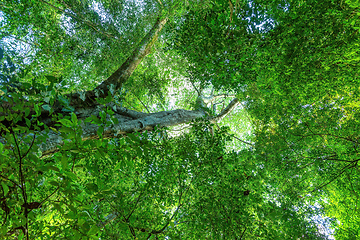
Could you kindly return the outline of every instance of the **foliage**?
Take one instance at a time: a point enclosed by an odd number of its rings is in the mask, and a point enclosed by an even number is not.
[[[53,1],[14,1],[2,0],[0,16],[1,41],[0,52],[0,135],[0,238],[37,239],[317,239],[328,239],[314,218],[328,217],[336,239],[356,239],[360,237],[358,208],[359,184],[359,28],[359,4],[355,1],[317,0],[301,1],[296,0],[282,1],[206,1],[200,4],[195,1]],[[110,102],[139,112],[169,112],[174,109],[196,110],[195,99],[203,101],[204,95],[223,95],[235,95],[242,104],[218,124],[206,121],[220,114],[231,101],[228,97],[216,99],[203,106],[208,118],[192,121],[186,131],[157,127],[109,138],[106,131],[119,123],[116,110],[105,104]],[[169,18],[169,23],[150,53],[115,94],[98,100],[99,113],[88,118],[81,118],[82,110],[72,106],[66,94],[92,89],[114,72],[131,54],[159,16]],[[65,144],[53,143],[59,150],[43,155],[42,148],[55,132],[61,134]],[[83,138],[85,124],[96,126],[97,136],[87,139]]]
[[[268,202],[269,207],[263,208],[264,200],[263,191],[265,187],[260,175],[251,170],[252,152],[247,150],[240,153],[225,151],[225,145],[229,138],[224,135],[225,129],[212,133],[202,130],[210,126],[196,123],[191,134],[183,135],[177,138],[159,138],[160,131],[131,134],[124,138],[81,141],[79,123],[74,114],[70,119],[60,119],[62,126],[59,131],[69,139],[74,139],[50,157],[41,158],[38,154],[37,141],[44,141],[46,135],[35,141],[29,134],[24,138],[18,138],[18,132],[25,133],[28,129],[13,129],[14,133],[7,133],[6,139],[15,143],[16,149],[8,150],[1,144],[3,161],[2,168],[2,200],[3,218],[2,237],[8,234],[7,229],[30,225],[29,238],[68,238],[75,239],[88,238],[127,239],[133,236],[142,239],[151,235],[193,239],[208,237],[216,239],[225,236],[232,238],[242,236],[246,230],[248,238],[257,237],[283,238],[292,226],[299,225],[302,221],[294,209],[288,209],[282,205]],[[300,236],[313,230],[302,225],[297,232],[292,232],[293,236]],[[29,207],[24,208],[24,200]],[[9,164],[12,158],[17,160]],[[289,222],[283,226],[282,221]]]
[[[315,204],[321,202],[321,198],[326,198],[329,204],[323,203],[329,217],[337,217],[340,222],[338,234],[334,235],[340,239],[355,239],[357,235],[353,230],[345,234],[346,229],[357,229],[356,216],[344,213],[344,205],[351,209],[356,209],[358,188],[355,180],[358,176],[358,138],[359,124],[356,117],[359,113],[358,96],[359,92],[358,65],[358,24],[358,5],[352,3],[348,5],[337,1],[290,1],[286,3],[273,1],[254,1],[251,8],[255,11],[253,18],[268,16],[267,21],[261,20],[264,27],[251,18],[246,18],[246,3],[238,9],[237,19],[230,20],[231,13],[235,10],[225,2],[216,3],[208,10],[201,12],[190,12],[170,43],[181,54],[187,54],[190,61],[189,71],[194,73],[193,77],[204,83],[210,82],[219,88],[230,89],[238,89],[248,112],[254,120],[256,141],[257,163],[268,170],[270,185],[281,190],[293,199],[300,199]],[[232,40],[228,34],[226,23],[245,21],[249,19],[249,24],[236,24],[231,31],[244,33]],[[193,42],[191,37],[196,31],[196,36]],[[345,185],[342,179],[349,178]],[[348,199],[340,202],[347,205],[340,204],[339,199]],[[328,195],[327,188],[333,193]],[[353,189],[349,194],[347,188]]]

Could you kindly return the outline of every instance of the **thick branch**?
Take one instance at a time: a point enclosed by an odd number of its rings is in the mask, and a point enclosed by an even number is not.
[[[229,104],[220,114],[210,120],[213,122],[219,122],[227,115],[236,108],[239,103],[240,103],[238,99],[236,98],[234,98]]]
[[[72,94],[70,97],[70,101],[72,106],[80,106],[84,105],[84,101],[88,105],[93,105],[95,102],[95,98],[98,97],[105,98],[110,90],[116,91],[122,87],[123,83],[125,83],[131,75],[136,68],[141,62],[146,55],[150,53],[151,48],[156,41],[161,30],[167,22],[167,18],[161,20],[157,19],[156,23],[154,25],[147,35],[143,38],[139,45],[133,52],[131,56],[123,63],[121,67],[116,70],[112,75],[93,90],[87,91],[85,94],[85,100],[83,101],[80,97],[79,93]]]
[[[198,110],[193,111],[189,111],[181,109],[170,111],[164,111],[150,114],[138,112],[117,106],[115,107],[111,104],[109,104],[115,111],[114,117],[117,117],[119,123],[105,128],[102,134],[104,138],[111,138],[119,135],[142,130],[153,130],[154,126],[163,127],[167,127],[187,123],[197,118],[206,117],[206,112]],[[78,119],[82,120],[81,127],[83,132],[82,137],[83,140],[92,139],[97,139],[98,137],[97,131],[100,127],[96,124],[84,123],[84,120],[92,115],[98,116],[103,107],[96,106],[92,108],[75,110]],[[38,145],[43,155],[47,155],[57,151],[59,146],[63,145],[64,143],[63,139],[60,134],[51,130],[47,134],[43,131],[36,135],[47,135],[47,141],[43,142]],[[237,106],[240,101],[235,97],[230,103],[219,115],[213,118],[208,118],[212,122],[219,122]],[[6,144],[6,140],[0,137],[0,142]]]
[[[105,127],[102,134],[104,138],[112,138],[124,134],[144,130],[153,130],[154,126],[163,127],[167,127],[190,122],[190,121],[206,116],[202,111],[189,111],[181,109],[170,111],[166,111],[149,114],[146,114],[137,112],[119,107],[117,107],[114,116],[118,119],[119,123],[111,126]],[[82,120],[80,127],[82,128],[82,140],[93,139],[99,139],[97,132],[99,125],[84,122],[84,119],[92,115],[98,116],[101,109],[95,108],[86,111],[78,112],[78,119]],[[58,151],[58,147],[64,145],[64,140],[60,133],[50,130],[49,133],[42,131],[36,137],[43,135],[47,136],[47,141],[45,142],[38,143],[38,146],[43,155],[47,155]],[[0,137],[0,143],[6,144],[5,139]],[[126,113],[127,116],[121,115],[121,113]]]
[[[129,117],[133,119],[136,119],[145,117],[151,114],[139,112],[122,107],[118,106],[116,106],[115,112],[121,115]]]

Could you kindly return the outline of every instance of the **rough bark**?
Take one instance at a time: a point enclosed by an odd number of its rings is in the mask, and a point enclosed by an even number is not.
[[[96,106],[92,108],[84,109],[77,111],[76,114],[79,121],[82,133],[81,137],[83,141],[90,139],[98,139],[99,137],[97,132],[100,126],[85,121],[85,119],[93,115],[94,116],[99,117],[100,112],[104,110],[105,107],[111,107],[114,111],[114,117],[118,120],[118,124],[113,124],[104,128],[102,135],[105,138],[111,138],[128,133],[146,130],[152,131],[155,126],[160,127],[168,127],[186,123],[196,119],[206,117],[206,113],[199,110],[189,111],[181,109],[151,113],[150,114],[146,113],[138,112],[114,105],[111,103],[105,106]],[[43,156],[56,152],[64,143],[64,140],[60,133],[52,130],[48,131],[42,131],[36,134],[35,141],[41,136],[46,136],[47,141],[38,143],[39,150],[42,152]],[[234,99],[217,117],[207,117],[209,121],[214,123],[219,121],[225,117],[228,114],[237,106],[238,100]],[[0,137],[0,142],[6,144],[5,139]]]
[[[151,48],[157,39],[160,32],[167,21],[166,17],[165,19],[158,19],[150,31],[143,39],[131,55],[112,75],[93,90],[88,91],[84,94],[76,93],[67,95],[71,105],[75,108],[74,112],[79,120],[82,134],[82,140],[93,139],[98,138],[98,133],[99,125],[93,124],[83,121],[87,118],[93,115],[98,117],[100,112],[103,111],[104,106],[98,105],[95,100],[98,97],[103,98],[107,96],[109,91],[115,91],[121,88],[122,84],[128,79],[145,56],[149,53]],[[161,127],[167,127],[190,122],[197,118],[206,117],[206,111],[199,109],[200,110],[189,111],[181,109],[154,113],[143,113],[130,110],[110,103],[105,107],[111,107],[115,112],[114,116],[118,121],[118,123],[105,127],[102,136],[105,138],[110,138],[127,133],[145,130],[153,130],[154,126]],[[64,140],[59,132],[51,130],[47,132],[45,130],[36,133],[35,142],[42,135],[46,137],[46,141],[38,141],[38,146],[43,155],[47,155],[57,151],[60,146],[64,144]],[[215,117],[207,118],[212,122],[218,122],[236,107],[238,100],[235,98],[224,111]],[[53,124],[50,116],[46,115],[40,117],[40,121],[46,125]],[[6,140],[0,136],[0,142],[6,145]],[[221,96],[212,96],[213,99]],[[5,146],[9,149],[13,146]],[[55,113],[60,111],[56,108]],[[0,112],[0,116],[5,115]]]
[[[141,42],[138,48],[136,48],[128,59],[107,79],[94,89],[86,92],[84,94],[76,93],[65,96],[70,99],[70,105],[75,108],[74,114],[78,120],[78,124],[74,128],[80,128],[80,131],[76,130],[76,134],[81,134],[81,141],[99,138],[98,130],[103,128],[101,134],[103,138],[113,138],[128,133],[146,130],[153,130],[155,126],[160,127],[167,127],[187,123],[198,118],[206,118],[212,122],[218,122],[236,107],[238,100],[234,99],[225,110],[215,117],[209,117],[204,110],[197,110],[189,111],[181,109],[151,113],[143,113],[130,110],[111,103],[104,106],[97,104],[96,98],[105,98],[109,92],[115,91],[121,88],[122,84],[128,79],[142,60],[150,51],[167,19],[162,20],[158,19],[154,26]],[[27,133],[27,136],[33,136],[32,146],[34,142],[44,157],[59,150],[67,141],[72,142],[77,142],[80,138],[67,139],[61,131],[53,128],[32,133]],[[104,127],[84,121],[91,116],[100,117],[102,111],[109,106],[114,112],[114,116],[118,122]],[[3,136],[0,136],[0,143],[4,144],[6,149],[17,149],[19,153],[19,160],[22,159],[18,144],[25,135],[17,135],[13,132],[12,134],[15,140],[15,144],[8,143]],[[139,230],[149,232],[149,236],[163,232],[177,212],[181,205],[181,197],[180,195],[179,205],[174,214],[162,229],[158,230],[138,229]],[[38,124],[52,125],[53,121],[50,116],[45,114],[39,118]],[[27,220],[27,208],[26,191],[24,186],[25,217]],[[117,215],[109,215],[107,220],[108,222],[115,219]],[[76,144],[70,144],[74,149],[66,149],[69,150],[78,150]],[[56,106],[55,113],[59,113],[61,108]],[[102,227],[108,223],[104,222],[98,226]],[[203,106],[204,100],[198,99],[202,101],[199,106]],[[22,180],[21,185],[25,186],[24,180]],[[16,230],[7,233],[12,235]],[[8,108],[15,107],[11,103]],[[20,173],[22,173],[21,166],[21,160],[20,161]],[[0,116],[7,116],[3,112]],[[212,96],[213,99],[221,96]],[[27,231],[28,225],[25,226],[25,231]],[[16,112],[22,111],[22,108]]]
[[[146,130],[152,131],[155,126],[160,127],[168,127],[177,125],[187,123],[198,118],[202,118],[206,117],[206,113],[203,111],[197,110],[191,111],[180,109],[169,111],[163,111],[149,114],[138,112],[114,105],[110,103],[107,105],[115,111],[114,116],[118,119],[119,123],[104,128],[103,137],[106,138],[111,138],[128,133]],[[97,131],[100,127],[98,125],[84,122],[84,120],[92,115],[98,116],[103,107],[96,107],[96,108],[84,110],[82,112],[78,112],[77,116],[82,120],[80,125],[82,129],[82,140],[93,139],[97,139],[98,137]],[[48,134],[48,141],[44,142],[39,145],[40,149],[45,155],[57,151],[59,145],[63,145],[63,139],[59,134],[51,130]],[[239,101],[236,97],[230,103],[217,117],[207,117],[210,122],[215,123],[220,121],[234,109],[238,105]],[[44,131],[40,134],[46,134]]]
[[[194,119],[204,117],[204,113],[200,111],[189,111],[181,109],[159,112],[148,114],[141,113],[129,110],[121,107],[113,106],[115,112],[114,116],[118,119],[119,123],[104,128],[103,135],[104,138],[109,138],[118,137],[123,134],[145,130],[153,130],[155,126],[160,127],[167,127],[189,122]],[[95,124],[84,122],[84,120],[92,115],[97,116],[103,109],[98,107],[93,109],[89,109],[78,114],[79,120],[81,120],[82,140],[95,139],[99,138],[97,133],[99,126]],[[56,152],[60,146],[64,144],[64,140],[60,133],[50,130],[49,132],[43,131],[38,134],[38,136],[45,135],[47,140],[48,141],[39,143],[38,146],[43,155],[47,155]],[[5,143],[5,140],[0,138],[0,142]]]
[[[145,56],[149,54],[152,47],[156,41],[158,37],[160,32],[166,23],[167,22],[167,18],[162,19],[158,18],[156,22],[152,28],[149,32],[142,40],[139,45],[127,59],[109,78],[104,81],[93,90],[88,91],[83,94],[75,93],[70,95],[70,105],[79,107],[86,104],[87,108],[90,104],[92,106],[96,105],[95,97],[105,98],[109,92],[118,91],[131,75],[136,68],[141,62]]]
[[[158,37],[160,32],[166,23],[168,18],[160,19],[159,17],[151,29],[141,41],[138,46],[121,66],[108,78],[96,87],[95,89],[87,91],[83,93],[78,92],[65,95],[64,97],[70,99],[70,105],[76,109],[85,108],[91,108],[97,105],[96,98],[104,98],[108,95],[109,91],[115,91],[119,90],[122,86],[129,78],[138,65],[139,65],[146,55],[150,53],[151,48],[154,44]],[[57,101],[55,102],[53,107],[55,113],[61,112],[62,108],[61,104]],[[6,102],[0,104],[0,107],[7,108],[13,107],[13,105]],[[46,119],[49,112],[43,109],[42,114]],[[0,116],[4,116],[4,112],[0,112]],[[4,120],[3,124],[6,126],[7,125]],[[34,114],[33,110],[30,114]]]

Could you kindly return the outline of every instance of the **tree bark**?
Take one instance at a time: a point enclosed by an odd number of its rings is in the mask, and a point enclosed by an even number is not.
[[[102,135],[105,138],[111,138],[128,133],[146,130],[152,131],[155,126],[160,127],[168,127],[177,125],[187,123],[198,118],[202,118],[206,117],[206,113],[200,110],[195,110],[191,111],[180,109],[169,111],[165,111],[153,113],[144,113],[138,112],[114,105],[111,103],[104,106],[98,106],[77,111],[77,116],[82,132],[81,138],[84,141],[88,139],[98,139],[99,137],[97,132],[100,126],[85,121],[85,119],[91,116],[99,117],[101,111],[103,111],[105,107],[111,107],[114,111],[114,117],[118,120],[118,124],[113,124],[104,128]],[[64,139],[59,132],[51,130],[47,132],[45,130],[36,134],[35,141],[40,136],[46,136],[47,141],[38,143],[39,150],[41,151],[43,156],[51,154],[58,151],[59,147],[64,144]],[[214,123],[219,121],[232,111],[237,104],[238,100],[234,99],[217,117],[207,117],[209,121]],[[0,137],[0,142],[5,145],[6,143],[4,138]]]
[[[206,117],[206,112],[201,109],[190,111],[182,109],[152,113],[143,113],[130,110],[116,105],[112,103],[107,104],[106,106],[98,105],[95,100],[97,97],[102,98],[106,97],[109,91],[115,91],[121,88],[122,84],[128,79],[145,56],[149,53],[161,30],[167,21],[167,18],[162,20],[158,19],[150,31],[143,39],[131,55],[112,75],[93,90],[87,91],[84,96],[79,93],[67,95],[70,101],[70,105],[74,107],[76,115],[80,125],[82,134],[81,136],[82,140],[93,139],[99,138],[98,133],[99,125],[86,122],[84,120],[92,115],[98,117],[104,107],[110,107],[115,111],[114,116],[119,122],[105,127],[101,135],[105,138],[112,138],[127,133],[145,130],[153,130],[154,126],[161,127],[167,127],[187,123],[198,118]],[[44,156],[58,151],[59,147],[64,144],[64,140],[60,133],[54,130],[36,132],[35,141],[40,136],[44,135],[48,139],[44,142],[39,141],[37,145]],[[224,111],[215,117],[207,117],[212,122],[218,122],[230,112],[234,109],[239,101],[235,98]],[[40,121],[46,125],[52,122],[51,117],[46,114],[40,117]],[[0,136],[0,143],[6,144],[6,140]],[[14,146],[4,146],[11,149]],[[54,112],[61,112],[58,108]],[[5,116],[2,112],[0,116]]]
[[[165,111],[148,114],[133,111],[120,107],[109,104],[111,105],[115,111],[114,116],[120,122],[104,128],[102,135],[105,138],[110,138],[117,137],[124,134],[138,131],[149,130],[149,131],[153,130],[155,126],[160,127],[168,127],[189,122],[194,119],[204,117],[204,113],[200,111],[189,111],[180,109],[169,111]],[[95,124],[84,122],[87,117],[94,116],[99,116],[99,113],[104,109],[97,107],[98,108],[88,109],[79,114],[78,116],[81,121],[80,125],[82,130],[82,140],[93,139],[98,139],[99,137],[97,133],[99,126]],[[47,141],[37,144],[44,156],[56,152],[59,146],[64,145],[64,140],[60,133],[51,130],[47,134],[44,130],[38,134],[47,136]],[[1,137],[0,142],[2,142]]]
[[[167,22],[167,18],[162,19],[158,18],[152,28],[146,36],[142,40],[139,45],[121,66],[107,79],[99,85],[94,89],[86,92],[82,95],[78,93],[71,94],[69,97],[70,99],[70,105],[79,107],[84,105],[84,103],[86,107],[97,105],[95,98],[104,98],[108,95],[109,91],[114,92],[122,88],[122,86],[129,78],[138,65],[140,64],[144,57],[150,53],[151,48],[154,44],[158,37],[160,32],[166,23]]]

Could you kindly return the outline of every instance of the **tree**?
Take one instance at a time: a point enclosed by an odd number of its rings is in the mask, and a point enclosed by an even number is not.
[[[140,168],[148,168],[153,175],[163,178],[161,167],[157,169],[145,160],[148,154],[160,156],[161,151],[169,151],[175,144],[157,137],[156,133],[148,137],[143,137],[156,126],[160,128],[185,123],[200,117],[205,117],[212,122],[217,121],[233,110],[239,101],[235,98],[220,114],[212,116],[208,113],[200,91],[196,107],[193,111],[182,110],[166,111],[155,113],[147,113],[138,112],[116,105],[113,92],[117,92],[128,79],[144,57],[148,54],[167,18],[157,19],[152,28],[122,65],[113,74],[94,89],[84,92],[59,96],[53,84],[61,81],[59,77],[48,75],[44,77],[52,83],[48,86],[40,86],[43,93],[48,93],[42,103],[38,94],[24,101],[23,93],[30,93],[25,86],[35,88],[34,84],[28,86],[24,81],[19,90],[20,94],[7,88],[3,88],[1,117],[2,123],[1,151],[2,155],[2,199],[3,220],[2,237],[12,237],[14,233],[19,236],[25,235],[27,239],[41,237],[69,237],[78,238],[95,236],[112,221],[119,217],[121,234],[114,238],[125,237],[128,233],[135,238],[163,234],[164,230],[173,227],[176,214],[184,203],[185,193],[190,191],[190,187],[194,188],[187,172],[181,174],[181,165],[171,168],[180,170],[178,179],[167,179],[164,184],[155,178],[154,183],[146,184],[132,178],[133,183],[122,185],[135,195],[127,199],[122,197],[127,191],[114,191],[104,183],[109,180],[110,174],[103,179],[92,180],[86,176],[91,171],[98,171],[109,158],[114,164],[115,171],[124,171],[128,163],[124,162],[125,158],[119,161],[109,155],[120,154],[113,148],[123,145],[133,146],[121,153],[127,155],[130,164],[134,166],[132,161],[139,158],[144,165]],[[92,203],[98,208],[107,208],[95,224],[89,224],[86,218],[80,216],[81,209]],[[96,148],[96,158],[107,160],[81,167],[81,163],[70,160],[77,156],[84,160]],[[146,202],[151,209],[144,208],[147,213],[140,218],[133,213],[138,202]],[[122,134],[141,131],[142,136],[128,135],[134,142],[122,142],[118,137]],[[116,210],[112,205],[119,199],[128,203],[128,207]],[[86,196],[77,195],[82,188],[83,183],[77,182],[77,178],[86,180]],[[43,225],[52,221],[54,211],[57,212],[54,221],[55,231]],[[131,172],[141,176],[147,172],[137,172],[145,169],[130,168]],[[159,222],[154,225],[149,222],[154,213]],[[163,184],[160,193],[149,188]],[[151,199],[152,192],[167,201]],[[205,100],[209,102],[221,96],[211,96]],[[44,179],[44,189],[40,190],[38,184]],[[61,9],[49,3],[43,2],[54,9]],[[98,192],[100,195],[94,199],[89,197]],[[47,208],[52,213],[48,215],[42,210]],[[167,193],[169,187],[178,193]],[[41,219],[40,214],[44,214],[50,219]],[[108,137],[119,139],[114,141],[107,141]],[[164,206],[156,206],[155,201],[159,201]],[[10,77],[13,81],[17,80],[15,75]],[[217,132],[213,131],[211,136],[217,136]],[[194,148],[193,155],[200,151]],[[163,165],[167,156],[162,156]],[[115,233],[104,233],[110,237]],[[73,224],[66,223],[73,218]],[[113,154],[105,145],[113,149]],[[114,179],[119,174],[111,174]],[[51,199],[52,204],[45,208]],[[12,161],[17,164],[10,167]],[[105,193],[111,195],[99,197]],[[63,199],[66,194],[69,201]],[[146,200],[140,199],[143,194]],[[86,21],[85,25],[92,24]],[[152,176],[146,180],[151,181]],[[73,187],[78,184],[80,188]],[[163,134],[159,129],[158,134]],[[76,168],[81,168],[79,173]],[[104,199],[106,204],[102,206]],[[61,226],[65,223],[65,229]],[[158,146],[154,145],[158,141]]]
[[[2,86],[0,120],[1,188],[0,203],[3,222],[0,233],[3,238],[49,239],[53,238],[76,239],[100,238],[109,239],[149,239],[153,238],[210,239],[287,239],[291,238],[324,239],[311,218],[315,214],[309,205],[322,204],[319,195],[335,200],[341,190],[337,190],[335,197],[328,193],[336,187],[342,189],[342,177],[357,168],[357,125],[349,121],[356,118],[357,78],[348,77],[356,71],[356,57],[358,38],[354,16],[357,6],[330,1],[307,3],[295,1],[287,3],[261,1],[241,2],[224,1],[206,2],[198,6],[196,2],[158,1],[141,3],[108,1],[41,1],[5,1],[1,4],[4,17],[1,34],[7,38],[0,53],[5,71],[1,76]],[[220,126],[221,121],[237,125],[237,119],[224,119],[231,112],[249,119],[255,134],[243,139]],[[172,85],[188,83],[179,89],[185,94],[180,105],[183,109],[172,110],[170,102],[164,99]],[[170,136],[169,127],[189,123],[191,127]],[[11,38],[26,44],[27,50],[9,49]],[[330,205],[328,213],[341,209],[341,205]],[[233,138],[242,144],[231,145]],[[169,62],[177,63],[169,71]],[[325,84],[313,87],[319,80]],[[332,80],[323,80],[326,73]],[[356,193],[357,189],[352,184],[350,189]],[[342,55],[336,57],[341,46]],[[195,102],[190,107],[188,98]],[[278,46],[281,38],[286,40]]]
[[[256,148],[258,155],[257,163],[263,167],[264,175],[271,175],[269,184],[286,198],[299,199],[303,202],[323,205],[325,214],[332,217],[340,232],[334,235],[339,239],[357,238],[358,234],[354,229],[358,228],[358,220],[352,213],[344,211],[345,207],[355,210],[359,186],[354,179],[358,176],[358,161],[357,152],[359,124],[356,117],[360,109],[356,105],[358,93],[358,61],[354,59],[359,56],[357,45],[359,43],[358,22],[352,17],[357,13],[358,5],[349,1],[345,4],[335,1],[312,1],[300,2],[296,1],[280,2],[255,1],[249,6],[226,7],[226,3],[214,4],[213,9],[188,13],[188,21],[179,32],[173,43],[180,53],[190,56],[194,64],[188,68],[205,84],[210,82],[220,88],[237,89],[244,94],[241,99],[255,122]],[[240,21],[250,21],[247,30]],[[231,21],[231,15],[239,15],[242,17]],[[191,37],[197,32],[194,45]],[[200,17],[211,21],[197,21]],[[343,199],[342,204],[338,205],[339,199]],[[252,16],[246,15],[248,11],[252,12]],[[336,224],[335,218],[341,222]]]

